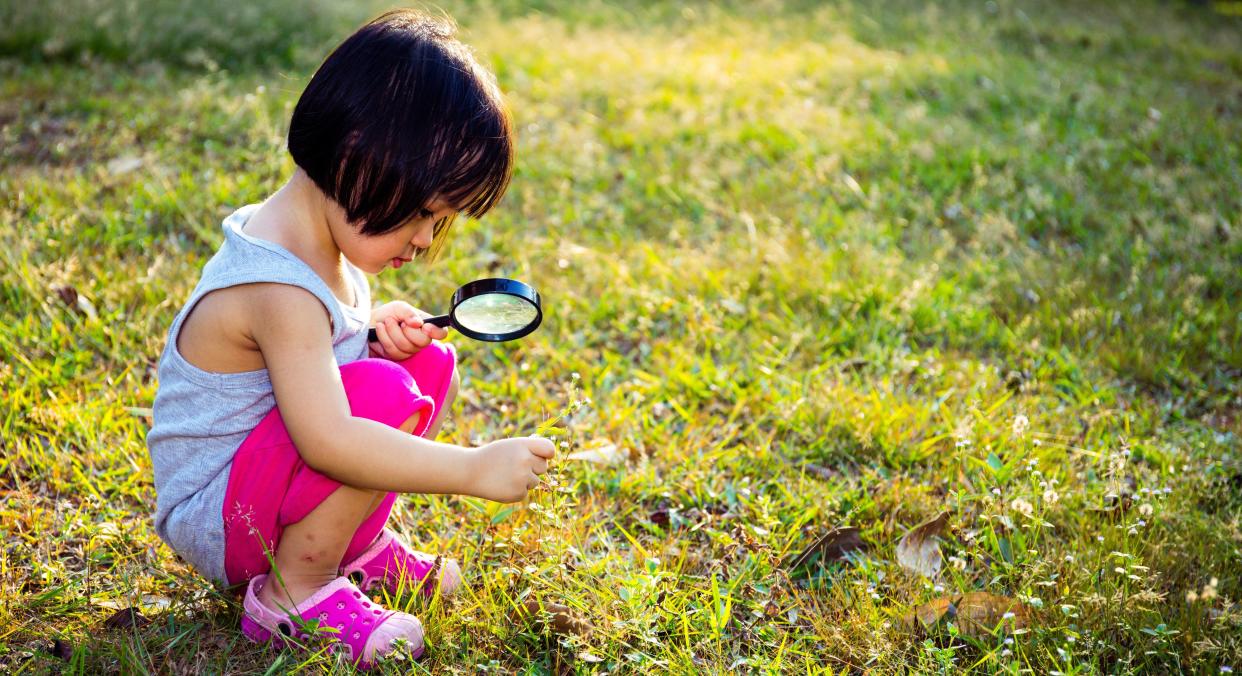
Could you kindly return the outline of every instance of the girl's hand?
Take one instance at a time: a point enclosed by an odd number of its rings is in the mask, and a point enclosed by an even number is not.
[[[446,329],[430,324],[424,324],[422,319],[430,315],[403,301],[392,301],[373,310],[371,320],[376,330],[378,341],[370,343],[372,351],[378,356],[395,361],[399,361],[409,358],[431,343],[432,339],[445,339],[448,334]]]
[[[516,437],[491,442],[474,450],[475,472],[470,494],[503,503],[517,502],[523,499],[529,490],[539,484],[539,476],[547,472],[548,462],[554,455],[554,445],[551,440],[539,437]]]

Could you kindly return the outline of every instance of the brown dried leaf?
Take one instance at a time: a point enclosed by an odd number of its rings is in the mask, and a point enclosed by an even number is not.
[[[589,632],[592,628],[589,622],[573,616],[568,607],[562,604],[544,601],[532,597],[524,601],[520,609],[520,615],[525,618],[542,620],[546,618],[551,628],[555,633],[564,634],[583,634]]]
[[[120,609],[115,612],[102,623],[104,627],[115,629],[127,629],[132,627],[141,628],[151,623],[150,620],[144,616],[135,608]]]
[[[89,298],[82,294],[73,285],[63,285],[55,288],[56,293],[63,303],[78,313],[83,315],[91,319],[96,319],[98,315],[96,308]]]
[[[57,638],[52,641],[48,648],[48,652],[52,655],[60,659],[67,661],[72,659],[74,650],[72,644],[61,639]]]
[[[906,533],[897,544],[896,553],[898,563],[905,568],[927,577],[935,577],[940,571],[943,559],[938,544],[938,537],[947,527],[950,513],[946,511],[934,518],[916,526]]]
[[[794,570],[808,562],[816,553],[820,554],[821,563],[843,560],[849,552],[865,548],[866,544],[861,539],[860,530],[855,527],[832,528],[805,549],[787,566],[789,570]]]
[[[918,607],[902,619],[908,629],[930,629],[944,619],[955,622],[961,634],[974,638],[982,638],[993,635],[998,629],[1009,630],[1027,628],[1030,622],[1029,611],[1021,602],[1011,598],[980,591],[957,596],[940,597]],[[1006,618],[1007,613],[1013,614]]]

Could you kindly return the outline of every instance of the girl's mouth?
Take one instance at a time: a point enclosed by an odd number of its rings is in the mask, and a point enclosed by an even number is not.
[[[392,258],[391,261],[391,265],[394,270],[400,268],[404,263],[411,262],[407,259],[399,258]]]

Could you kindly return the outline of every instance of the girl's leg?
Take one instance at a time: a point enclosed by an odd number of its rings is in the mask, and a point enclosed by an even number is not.
[[[382,531],[396,494],[347,487],[305,466],[285,429],[278,410],[274,408],[242,445],[235,457],[225,498],[226,571],[229,582],[241,582],[268,571],[272,560],[282,566],[292,562],[293,575],[309,585],[322,558],[335,558],[337,567],[361,554]],[[353,415],[366,417],[415,434],[431,437],[439,428],[457,387],[454,350],[447,344],[438,343],[402,363],[371,359],[346,364],[340,370]],[[337,541],[340,527],[345,529],[344,546]],[[430,421],[424,419],[433,408],[435,413]],[[285,552],[286,531],[292,529]]]
[[[374,510],[380,493],[373,491],[342,485],[316,507],[303,519],[284,528],[274,555],[273,574],[259,592],[259,600],[270,608],[292,608],[338,577],[338,567],[355,532],[365,517]]]
[[[374,515],[389,493],[341,485],[305,517],[283,529],[273,560],[275,573],[258,594],[260,602],[269,607],[292,608],[339,576],[339,566],[348,548],[356,547],[356,533],[364,520]],[[420,412],[412,415],[398,427],[411,433],[422,416]]]

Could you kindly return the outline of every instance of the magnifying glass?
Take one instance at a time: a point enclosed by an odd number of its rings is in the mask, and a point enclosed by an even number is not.
[[[423,322],[442,327],[450,326],[469,338],[491,342],[501,342],[521,338],[534,331],[542,321],[541,299],[533,287],[520,281],[506,278],[488,278],[473,281],[461,286],[453,293],[451,310],[447,314],[424,318]],[[368,334],[368,341],[378,341],[376,330],[372,327]]]

